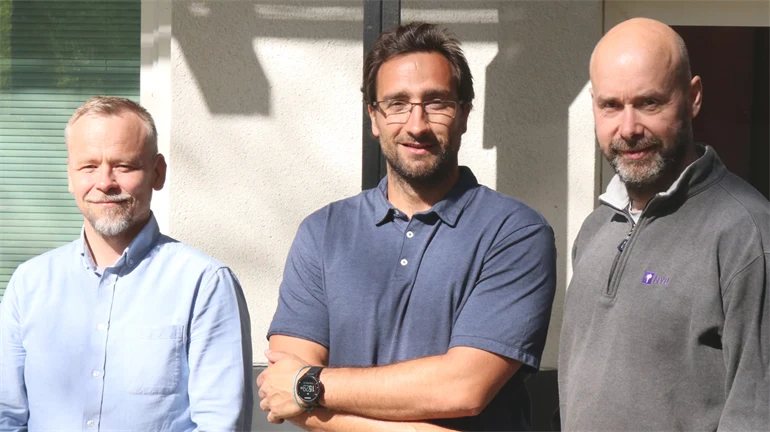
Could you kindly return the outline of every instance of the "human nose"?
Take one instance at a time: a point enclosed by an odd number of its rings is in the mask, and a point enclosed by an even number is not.
[[[113,170],[109,167],[100,167],[97,171],[96,185],[99,190],[104,191],[108,191],[117,187]]]
[[[408,132],[416,136],[420,135],[429,129],[427,118],[427,115],[422,104],[414,103],[411,108],[407,122],[405,126]]]
[[[638,121],[638,114],[633,107],[626,107],[623,112],[620,128],[620,134],[623,139],[627,141],[632,141],[636,137],[643,134],[643,129],[641,125]]]

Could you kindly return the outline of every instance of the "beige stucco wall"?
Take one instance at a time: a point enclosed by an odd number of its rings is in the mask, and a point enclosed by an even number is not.
[[[274,310],[285,257],[299,222],[313,210],[361,190],[361,133],[362,3],[358,1],[185,1],[161,2],[146,0],[143,40],[142,100],[159,119],[160,146],[171,162],[167,190],[157,196],[153,207],[162,225],[169,234],[210,254],[231,266],[242,282],[250,308],[256,363],[263,363],[264,336]],[[544,214],[557,232],[559,284],[543,367],[555,368],[564,293],[569,273],[569,248],[583,219],[593,208],[598,180],[589,99],[587,95],[587,64],[591,49],[602,33],[601,1],[542,2],[402,0],[402,21],[425,20],[444,24],[462,41],[475,78],[476,99],[460,157],[486,185],[523,200]]]

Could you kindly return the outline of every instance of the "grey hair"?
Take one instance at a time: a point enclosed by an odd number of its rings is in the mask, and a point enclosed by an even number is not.
[[[154,120],[148,111],[139,104],[129,99],[119,97],[98,95],[90,98],[81,106],[77,109],[68,122],[65,131],[65,142],[68,141],[69,132],[72,125],[83,116],[92,114],[103,115],[118,115],[126,112],[130,112],[136,114],[144,124],[146,129],[145,146],[151,153],[154,159],[158,155],[157,135],[157,131]]]

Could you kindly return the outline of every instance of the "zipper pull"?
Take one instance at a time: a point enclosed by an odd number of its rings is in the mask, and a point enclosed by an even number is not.
[[[633,232],[636,225],[635,223],[627,234],[626,238],[622,240],[620,244],[617,247],[617,248],[621,253],[627,244]]]

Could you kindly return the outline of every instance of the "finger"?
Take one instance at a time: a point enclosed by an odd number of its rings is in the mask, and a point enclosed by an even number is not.
[[[265,370],[259,374],[257,378],[256,383],[258,387],[261,387],[267,377],[266,372],[268,371],[266,370]]]
[[[267,350],[266,352],[265,350],[265,355],[268,360],[269,361],[273,363],[277,362],[291,355],[289,354],[277,351]]]
[[[258,395],[260,399],[265,399],[267,395],[267,392],[261,389],[260,389],[258,393]]]
[[[278,417],[271,412],[269,414],[268,412],[267,418],[268,422],[275,424],[279,424],[283,423],[283,419],[282,419],[279,417]]]
[[[270,409],[269,404],[266,399],[265,401],[264,399],[260,402],[259,406],[261,410],[266,412],[270,412]]]

